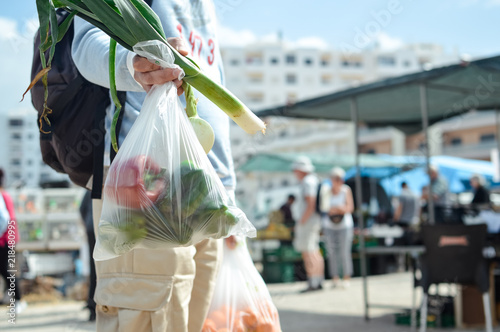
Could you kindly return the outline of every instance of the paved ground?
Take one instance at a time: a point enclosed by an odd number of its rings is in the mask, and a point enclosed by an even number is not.
[[[332,289],[328,282],[324,291],[299,295],[299,291],[305,287],[305,283],[283,284],[268,285],[280,313],[283,332],[289,332],[396,332],[410,331],[409,327],[395,326],[394,321],[394,311],[377,309],[372,309],[370,313],[371,319],[368,323],[363,319],[362,290],[360,279],[354,279],[349,289]],[[0,308],[0,331],[31,332],[72,332],[95,331],[95,325],[85,321],[88,312],[82,310],[83,302],[61,302],[52,304],[32,304],[21,314],[17,318],[16,325],[7,325],[5,308]],[[370,278],[369,298],[374,302],[381,304],[403,305],[409,307],[411,303],[411,278],[409,274],[405,273]],[[473,332],[482,330],[428,329],[435,332]],[[500,328],[496,328],[494,332],[500,332]]]

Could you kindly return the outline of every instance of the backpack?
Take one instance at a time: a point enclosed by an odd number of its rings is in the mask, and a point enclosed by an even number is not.
[[[92,198],[100,198],[103,180],[103,172],[106,110],[110,103],[109,89],[92,83],[87,80],[79,73],[72,59],[71,51],[74,34],[73,22],[60,42],[56,43],[56,48],[50,71],[48,73],[48,95],[47,106],[52,109],[52,113],[48,115],[48,122],[43,118],[44,88],[40,79],[31,90],[32,104],[38,112],[38,124],[40,131],[40,145],[43,162],[58,172],[68,174],[71,181],[77,185],[86,188],[89,181],[93,175]],[[42,68],[39,52],[40,39],[38,30],[35,36],[31,76],[32,80]],[[124,111],[126,96],[126,92],[119,92],[118,97],[123,106],[116,129],[117,134],[119,132]],[[57,9],[57,16],[58,24],[62,23],[69,13],[62,9]],[[114,157],[114,151],[111,147],[111,161]],[[151,6],[152,0],[145,1]]]

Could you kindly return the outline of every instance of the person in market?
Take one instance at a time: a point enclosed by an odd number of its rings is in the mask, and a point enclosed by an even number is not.
[[[182,332],[200,332],[211,301],[221,250],[222,240],[206,239],[193,246],[159,250],[136,249],[117,258],[96,262],[97,282],[95,296],[98,331],[139,332],[143,331]],[[215,5],[209,0],[186,1],[154,0],[151,7],[159,16],[169,43],[183,55],[190,55],[212,80],[223,83],[223,69],[216,29]],[[118,140],[121,144],[137,117],[147,93],[153,85],[173,82],[177,88],[178,96],[182,94],[181,82],[177,79],[181,69],[165,69],[119,46],[116,52],[116,82],[118,91],[127,91],[123,120]],[[88,81],[109,88],[108,63],[109,38],[103,32],[81,19],[76,18],[72,54],[75,63],[80,72]],[[194,90],[198,101],[198,114],[211,125],[215,133],[215,143],[208,156],[230,197],[234,199],[235,178],[229,136],[229,118],[205,97]],[[102,200],[93,200],[94,229],[100,219]],[[109,107],[105,127],[109,132],[114,106]],[[106,137],[106,147],[109,153],[110,139],[109,133]],[[196,41],[188,48],[186,44],[188,40]],[[109,166],[109,157],[106,153],[105,164]],[[184,96],[180,100],[185,103]]]
[[[13,257],[12,252],[15,254],[15,246],[19,239],[19,235],[13,200],[9,194],[4,189],[4,171],[0,168],[0,218],[3,218],[3,222],[7,224],[2,229],[3,233],[0,236],[0,274],[4,279],[9,299],[9,301],[6,305],[8,310],[6,317],[12,317],[8,314],[12,314],[11,307],[18,314],[22,312],[27,306],[26,302],[22,300],[21,290],[19,286],[18,277],[8,271],[17,270],[16,266],[11,265],[13,261],[16,262],[15,256]],[[4,294],[2,290],[1,294]]]
[[[422,191],[422,200],[427,201],[429,197],[433,200],[434,205],[435,217],[436,222],[443,222],[445,217],[445,209],[449,202],[449,195],[448,182],[443,176],[439,174],[439,168],[435,165],[431,165],[429,174],[430,178],[430,185],[428,190]]]
[[[329,194],[326,198],[321,200],[327,200],[322,205],[322,210],[326,206],[326,213],[323,218],[323,228],[326,241],[329,264],[329,271],[333,281],[333,287],[341,286],[346,287],[350,287],[350,278],[353,272],[353,267],[351,251],[352,250],[353,232],[354,225],[352,215],[354,208],[353,194],[349,186],[344,183],[345,176],[345,172],[342,168],[336,167],[331,170],[330,176],[331,180],[331,185]],[[342,283],[340,277],[340,267],[342,272]]]
[[[472,198],[471,205],[474,207],[489,207],[490,203],[490,192],[485,186],[486,181],[485,181],[484,177],[478,174],[473,174],[470,179],[470,184],[473,189],[474,193],[473,200]]]
[[[295,250],[301,252],[305,267],[308,279],[308,287],[302,292],[307,292],[321,290],[324,277],[324,262],[319,247],[321,224],[320,215],[316,213],[316,199],[319,182],[317,177],[314,173],[314,167],[308,157],[302,156],[296,159],[292,167],[294,173],[296,177],[300,182],[301,192],[301,196],[298,202],[300,204],[299,211],[299,218],[295,227],[295,234],[293,242]]]
[[[413,193],[406,182],[401,182],[401,193],[398,200],[398,205],[394,213],[394,220],[398,226],[406,229],[410,226],[418,223],[419,209],[419,200],[416,194]]]
[[[95,244],[95,236],[93,220],[92,209],[92,205],[91,192],[87,191],[84,196],[81,202],[80,207],[80,214],[82,218],[86,230],[89,253],[89,264],[90,268],[89,283],[89,287],[87,301],[87,307],[90,313],[89,316],[89,321],[96,321],[96,304],[94,300],[95,289],[96,285],[96,279],[95,264],[94,260],[92,256],[94,250]]]
[[[290,194],[287,199],[286,203],[281,206],[280,210],[283,216],[283,222],[285,226],[289,228],[293,228],[295,225],[295,221],[293,217],[291,208],[292,206],[295,201],[295,196],[291,194]]]

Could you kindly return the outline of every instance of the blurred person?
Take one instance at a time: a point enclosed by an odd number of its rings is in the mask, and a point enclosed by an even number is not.
[[[399,197],[399,203],[395,211],[394,216],[394,221],[400,226],[406,229],[409,226],[418,223],[419,209],[419,200],[416,194],[414,194],[408,186],[406,182],[401,182],[401,193]]]
[[[280,210],[283,216],[283,222],[285,226],[289,228],[293,228],[295,225],[295,221],[292,214],[291,207],[293,204],[295,200],[295,196],[291,194],[291,195],[288,196],[287,202],[280,207]]]
[[[301,196],[298,202],[300,204],[299,211],[299,218],[295,227],[295,236],[293,242],[295,249],[302,254],[308,279],[308,287],[301,292],[313,291],[323,289],[322,284],[324,277],[324,261],[319,249],[319,245],[321,226],[320,216],[316,212],[316,199],[319,181],[314,173],[314,167],[309,158],[302,156],[297,158],[293,164],[292,168],[296,178],[300,181],[301,191]]]
[[[96,302],[94,301],[94,297],[96,285],[96,278],[95,263],[93,257],[93,253],[95,245],[95,235],[93,223],[92,202],[91,196],[91,192],[87,191],[84,196],[81,203],[80,208],[80,214],[84,223],[86,231],[88,244],[90,273],[89,278],[89,285],[87,301],[87,307],[90,313],[89,316],[89,321],[96,321]]]
[[[27,304],[26,302],[21,300],[21,291],[19,287],[18,277],[9,272],[11,270],[17,270],[17,266],[12,266],[12,258],[16,262],[15,258],[11,256],[12,252],[10,248],[14,247],[19,240],[19,235],[13,200],[9,194],[4,189],[4,171],[0,168],[0,191],[1,195],[0,199],[2,199],[8,212],[9,219],[7,228],[4,233],[0,236],[0,273],[4,279],[9,299],[8,307],[12,303],[14,303],[16,313],[20,313],[26,308]]]
[[[439,168],[435,165],[431,165],[429,170],[430,182],[429,190],[423,191],[421,197],[425,202],[425,209],[427,209],[427,201],[430,194],[434,204],[434,214],[436,223],[444,222],[445,216],[445,208],[448,204],[449,197],[448,184],[447,180],[439,174]]]
[[[490,203],[490,195],[489,191],[485,186],[486,181],[485,181],[484,177],[478,174],[475,174],[471,176],[470,181],[471,187],[473,188],[474,192],[474,196],[471,202],[471,205],[476,205],[474,206],[481,205],[489,205]]]
[[[353,194],[349,186],[344,183],[345,176],[345,172],[342,168],[336,167],[332,169],[330,176],[332,183],[330,189],[327,214],[323,218],[323,225],[327,248],[330,274],[333,280],[333,286],[336,287],[340,285],[340,266],[342,269],[342,285],[349,288],[350,282],[350,278],[353,272],[353,268],[351,252],[352,246],[354,225],[352,215],[354,208]],[[327,206],[325,202],[323,208]]]
[[[431,165],[429,174],[430,178],[430,188],[433,200],[436,206],[445,206],[448,202],[448,194],[449,196],[448,187],[448,183],[446,179],[439,174],[439,168],[435,165]],[[429,193],[428,191],[422,193],[422,199],[427,200]]]

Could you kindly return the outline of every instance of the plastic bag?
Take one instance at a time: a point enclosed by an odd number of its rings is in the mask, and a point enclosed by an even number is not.
[[[177,88],[170,82],[163,85],[153,87],[145,98],[140,114],[126,137],[109,170],[103,192],[103,208],[97,231],[97,239],[93,257],[97,260],[110,259],[126,253],[135,248],[145,248],[152,249],[191,245],[207,238],[220,238],[235,234],[255,236],[255,229],[240,209],[236,207],[229,197],[197,138],[177,95]],[[154,62],[164,67],[173,67],[173,56],[168,48],[155,42],[146,42],[136,52],[154,59]],[[162,61],[153,54],[165,54]],[[147,52],[152,49],[153,55]]]
[[[212,301],[207,318],[203,324],[202,332],[281,332],[278,312],[272,301],[271,297],[265,283],[255,267],[247,248],[245,241],[240,239],[237,243],[235,249],[230,249],[225,243],[223,260],[218,275]]]

